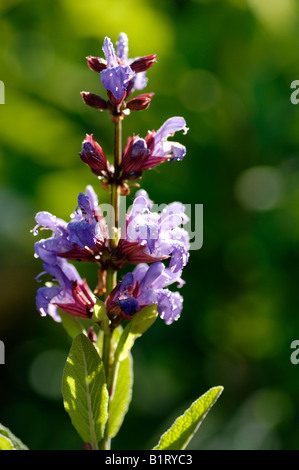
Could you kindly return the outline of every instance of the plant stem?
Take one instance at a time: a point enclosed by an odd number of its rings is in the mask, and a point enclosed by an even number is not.
[[[114,134],[114,181],[111,188],[111,199],[112,213],[114,217],[114,221],[113,225],[116,233],[119,227],[119,208],[120,202],[118,181],[117,181],[120,174],[121,168],[122,146],[122,119],[117,119],[115,123]],[[118,242],[114,238],[118,235],[114,232],[114,236],[111,241],[112,247]]]
[[[119,217],[120,196],[119,194],[118,179],[121,169],[122,143],[122,122],[120,118],[115,120],[114,137],[114,180],[111,186],[110,200],[111,202],[111,228],[110,248],[116,248],[118,241]],[[112,333],[111,331],[105,332],[103,340],[103,352],[102,357],[106,375],[107,387],[111,382],[111,366],[110,362],[111,340]],[[107,284],[106,295],[108,296],[117,283],[117,271],[112,268],[108,268],[107,273]],[[110,450],[111,446],[111,440],[109,437],[109,430],[108,419],[107,421],[103,438],[98,447],[103,450]],[[109,395],[113,391],[108,388]],[[108,403],[108,412],[109,410],[109,401]]]

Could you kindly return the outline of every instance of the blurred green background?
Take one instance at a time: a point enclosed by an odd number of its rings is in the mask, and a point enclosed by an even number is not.
[[[108,116],[83,105],[80,90],[103,94],[99,76],[87,69],[86,55],[102,55],[102,41],[107,34],[115,43],[121,30],[129,35],[130,57],[157,53],[159,62],[148,72],[149,82],[146,91],[156,92],[149,110],[129,115],[124,124],[124,140],[134,132],[144,137],[149,129],[157,129],[169,116],[183,115],[190,129],[187,135],[176,138],[187,146],[187,155],[183,162],[163,165],[143,175],[142,185],[157,204],[179,200],[187,204],[203,204],[203,247],[193,252],[184,273],[184,309],[179,321],[168,327],[160,320],[134,345],[135,379],[132,403],[122,428],[113,445],[114,449],[151,449],[170,422],[194,400],[212,386],[223,385],[225,390],[188,448],[193,449],[299,449],[299,367],[290,362],[291,342],[299,338],[299,107],[290,102],[291,82],[299,78],[299,6],[297,0],[112,0],[108,2],[100,0],[2,0],[0,6],[0,79],[5,83],[5,104],[0,107],[0,339],[5,343],[6,363],[0,366],[0,422],[11,429],[31,449],[82,449],[82,443],[63,408],[60,387],[61,374],[71,341],[62,328],[49,318],[41,319],[35,308],[36,276],[42,270],[41,261],[33,259],[33,245],[36,240],[30,232],[36,211],[46,210],[68,220],[77,203],[77,194],[93,183],[101,202],[107,201],[107,195],[78,156],[85,133],[92,133],[111,159],[113,130]],[[95,271],[82,265],[80,273],[93,282]]]

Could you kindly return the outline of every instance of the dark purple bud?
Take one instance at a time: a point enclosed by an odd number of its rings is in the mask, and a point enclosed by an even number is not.
[[[107,62],[104,60],[98,57],[89,56],[87,57],[86,57],[89,68],[93,71],[101,73],[100,72],[103,70],[107,68]]]
[[[155,54],[151,55],[136,59],[134,62],[130,64],[131,69],[136,73],[144,72],[146,71],[154,65],[157,61],[157,57]]]
[[[82,151],[79,155],[84,163],[86,163],[91,169],[94,174],[98,176],[102,176],[104,172],[109,172],[108,167],[108,163],[105,155],[102,149],[98,143],[93,139],[93,135],[86,134],[86,136],[82,146]]]
[[[143,94],[131,99],[131,100],[126,103],[127,108],[131,110],[136,111],[144,110],[148,108],[154,95],[154,93],[145,93],[147,94]]]
[[[92,93],[86,92],[81,92],[81,95],[85,104],[92,107],[96,109],[103,110],[107,109],[107,101],[102,98],[98,95]]]

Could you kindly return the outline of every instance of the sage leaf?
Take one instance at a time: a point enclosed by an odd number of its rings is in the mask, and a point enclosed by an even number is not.
[[[160,440],[156,447],[152,450],[184,450],[198,429],[200,425],[213,405],[217,401],[223,390],[222,386],[217,387],[213,387],[195,401],[192,404],[185,412],[184,414],[177,418],[171,427],[162,435]]]
[[[28,447],[19,439],[7,428],[1,424],[0,425],[0,450],[28,450]]]
[[[102,361],[94,345],[85,334],[80,333],[73,341],[63,374],[63,392],[64,406],[70,417],[73,425],[76,430],[85,443],[91,443],[93,450],[98,449],[98,442],[102,439],[105,425],[108,417],[108,393],[105,381],[105,374]]]

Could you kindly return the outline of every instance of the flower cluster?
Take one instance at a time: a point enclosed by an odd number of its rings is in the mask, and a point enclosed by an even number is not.
[[[143,90],[147,84],[146,72],[157,60],[156,55],[151,55],[139,58],[131,59],[128,58],[128,39],[126,34],[121,33],[117,42],[116,53],[110,38],[106,37],[104,41],[103,50],[105,59],[99,57],[87,56],[87,63],[91,70],[100,73],[100,78],[103,86],[107,91],[109,100],[106,100],[96,94],[83,92],[81,94],[85,103],[97,109],[103,110],[108,109],[120,113],[120,109],[137,110],[141,110],[146,109],[149,105],[153,95],[152,93],[137,96],[125,103],[125,100],[136,90]]]
[[[179,292],[170,290],[169,286],[177,284],[179,288],[183,286],[182,272],[189,258],[189,237],[184,225],[188,220],[183,204],[176,202],[166,205],[161,212],[156,210],[146,191],[141,189],[136,192],[132,205],[127,211],[124,226],[116,229],[117,235],[112,244],[109,224],[103,214],[97,195],[92,186],[87,186],[86,190],[78,196],[77,205],[68,222],[58,218],[48,212],[39,212],[36,216],[36,225],[32,231],[36,235],[43,231],[49,231],[51,235],[35,242],[35,257],[42,260],[44,270],[37,278],[45,274],[50,275],[50,282],[38,289],[36,301],[38,311],[42,316],[49,315],[60,322],[59,310],[80,318],[92,318],[97,300],[104,295],[105,308],[112,327],[133,317],[145,306],[156,304],[159,315],[167,325],[178,319],[182,311],[183,299]],[[183,145],[169,139],[178,131],[187,132],[186,121],[181,117],[171,117],[157,131],[151,130],[144,138],[134,135],[128,138],[121,155],[119,169],[109,162],[103,150],[91,134],[86,134],[79,156],[97,178],[101,179],[107,189],[114,187],[120,195],[129,181],[141,179],[142,173],[166,161],[172,162],[184,159],[187,150]],[[107,99],[91,93],[82,93],[84,102],[95,108],[110,111],[114,123],[124,118],[127,110],[142,110],[147,108],[153,95],[149,93],[128,99],[135,90],[142,90],[147,84],[146,72],[156,61],[155,55],[132,59],[128,59],[128,39],[122,32],[118,39],[116,53],[110,39],[105,37],[103,49],[106,59],[89,56],[87,60],[89,68],[99,73],[102,84],[107,91]],[[80,276],[71,261],[80,261],[92,263],[98,267],[97,283],[92,290]],[[107,273],[112,271],[118,273],[129,264],[136,265],[132,272],[128,272],[116,282],[111,291],[107,292]]]

